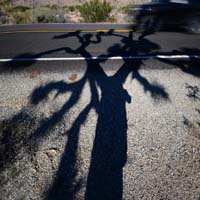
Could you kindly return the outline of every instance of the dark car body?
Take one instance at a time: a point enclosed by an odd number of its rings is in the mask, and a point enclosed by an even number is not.
[[[156,29],[159,23],[159,28],[164,27],[177,27],[186,29],[191,32],[200,32],[200,0],[155,0],[149,3],[145,3],[140,5],[136,5],[134,8],[130,9],[130,13],[134,16],[136,21],[140,28],[144,28],[145,24],[143,23],[147,23],[147,20],[149,20],[149,26],[155,26]]]

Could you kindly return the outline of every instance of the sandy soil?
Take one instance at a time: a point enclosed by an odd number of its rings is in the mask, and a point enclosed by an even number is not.
[[[28,1],[24,0],[14,0],[15,3],[20,4],[36,4],[40,5],[43,4],[41,5],[48,4],[59,4],[59,5],[61,4],[69,6],[72,5],[77,5],[82,3],[80,2],[85,2],[86,0],[56,0],[32,0]],[[114,6],[120,6],[130,4],[136,4],[144,2],[147,2],[151,0],[107,0]]]

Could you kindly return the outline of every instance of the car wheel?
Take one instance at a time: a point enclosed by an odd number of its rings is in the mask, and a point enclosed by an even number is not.
[[[187,30],[191,33],[193,33],[200,34],[200,16],[193,16],[189,18],[187,25]]]
[[[153,32],[158,31],[161,29],[161,19],[160,21],[159,17],[151,16],[143,16],[140,20],[138,27],[139,31],[149,31]]]

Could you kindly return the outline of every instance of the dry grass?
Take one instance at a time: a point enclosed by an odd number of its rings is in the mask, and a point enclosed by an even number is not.
[[[85,17],[80,11],[80,5],[84,5],[85,1],[86,2],[90,0],[42,0],[44,1],[38,0],[28,0],[30,1],[23,0],[0,0],[0,2],[2,1],[3,3],[0,8],[0,24],[21,24],[44,23],[72,23],[89,22],[87,21],[93,22],[93,21],[97,22],[102,21],[100,22],[121,23],[127,23],[132,22],[128,14],[129,7],[138,4],[150,1],[151,0],[107,0],[111,6],[111,11],[109,16],[102,20],[86,20],[87,16]]]
[[[13,4],[22,5],[42,5],[55,4],[67,6],[72,6],[79,5],[87,1],[88,0],[28,0],[30,1],[22,0],[13,0]],[[134,4],[138,4],[150,1],[151,0],[108,0],[113,6],[118,7],[123,5]]]

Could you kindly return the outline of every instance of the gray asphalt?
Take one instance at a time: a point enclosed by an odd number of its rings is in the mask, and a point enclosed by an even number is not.
[[[132,37],[129,37],[129,33],[112,32],[112,30],[126,30],[128,25],[83,25],[62,25],[38,25],[32,26],[28,25],[10,26],[0,26],[0,32],[25,30],[29,31],[38,30],[46,30],[51,32],[47,33],[24,33],[2,34],[0,36],[0,58],[9,58],[33,56],[38,57],[64,57],[81,56],[81,55],[69,53],[69,51],[65,51],[65,48],[70,48],[75,49],[79,46],[78,35],[78,31],[67,33],[52,33],[53,30],[67,30],[65,31],[76,30],[85,31],[88,33],[80,33],[81,36],[90,37],[91,43],[87,48],[91,56],[109,55],[108,52],[112,47],[112,55],[124,55],[124,52],[120,52],[119,48],[113,49],[114,46],[129,44],[129,48],[132,47],[131,51],[126,51],[126,55],[137,55],[141,54],[144,55],[154,53],[163,53],[176,54],[176,51],[183,51],[186,47],[188,50],[187,54],[190,54],[194,51],[198,50],[200,43],[200,35],[195,35],[183,33],[169,32],[161,32],[145,37],[145,39],[139,42],[138,39],[139,33],[133,32]],[[107,33],[90,33],[90,30],[111,30]]]
[[[133,32],[130,36],[130,32],[124,33],[119,31],[127,29],[129,25],[110,25],[106,24],[94,25],[90,24],[88,25],[84,24],[78,25],[73,24],[71,25],[56,24],[54,25],[27,25],[5,26],[0,26],[0,32],[11,31],[11,33],[0,34],[0,59],[11,58],[9,59],[22,58],[53,58],[86,57],[79,52],[74,52],[81,44],[80,37],[86,40],[90,43],[86,48],[89,54],[86,56],[129,56],[166,54],[167,55],[190,55],[192,54],[199,55],[200,35],[195,35],[183,33],[171,32],[161,32],[147,36],[142,40],[138,40],[140,33]],[[9,70],[21,69],[31,70],[50,71],[55,70],[55,62],[37,62],[15,63],[11,63],[0,63],[0,73]],[[156,69],[166,67],[166,65],[161,65],[159,61],[154,61],[155,64],[144,65],[140,66],[141,68],[148,67]],[[85,62],[78,62],[79,66],[73,61],[68,69],[69,70],[72,68],[78,70],[85,66]],[[56,62],[56,70],[62,71],[65,70],[66,62]],[[107,66],[112,68],[113,66],[118,65],[121,61],[113,61]],[[106,33],[94,32],[96,30],[107,30],[110,31]],[[50,32],[32,32],[30,32],[36,30],[45,30]],[[16,33],[16,31],[31,31],[24,33],[25,32]],[[68,31],[73,30],[78,30],[80,31],[69,32]],[[68,32],[53,32],[51,31],[64,31]],[[148,59],[145,63],[152,63]],[[175,67],[178,65],[170,65],[169,67]],[[120,32],[112,32],[114,29]],[[126,45],[126,51],[122,50]]]
[[[200,85],[200,59],[188,58],[190,59],[112,60],[49,62],[9,62],[0,64],[0,199],[5,200],[21,199],[54,200],[77,199],[98,200],[124,200],[173,200],[199,200],[200,196]],[[0,58],[12,58],[31,57],[35,58],[50,57],[125,56],[130,55],[183,55],[199,54],[200,36],[181,33],[163,32],[150,35],[139,41],[139,33],[96,33],[87,31],[83,33],[76,32],[66,33],[22,33],[0,34]]]
[[[133,28],[134,26],[130,24],[108,24],[104,23],[100,24],[89,23],[85,24],[86,23],[78,24],[71,24],[73,23],[67,24],[60,24],[56,23],[58,24],[40,24],[22,25],[0,25],[0,32],[18,30],[47,30],[51,31],[60,30],[89,30],[103,30],[114,29],[121,30]]]

